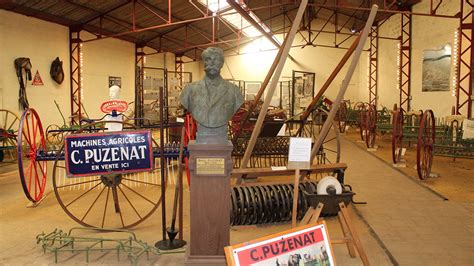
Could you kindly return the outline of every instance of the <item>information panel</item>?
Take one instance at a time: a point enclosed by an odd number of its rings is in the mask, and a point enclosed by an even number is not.
[[[117,173],[129,172],[150,171],[153,166],[153,160],[151,135],[151,131],[131,131],[127,132],[117,132],[89,134],[74,134],[66,136],[65,141],[65,155],[67,175],[70,177]]]

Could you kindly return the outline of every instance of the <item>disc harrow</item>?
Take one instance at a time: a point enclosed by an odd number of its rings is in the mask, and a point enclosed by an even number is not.
[[[292,217],[294,183],[283,183],[281,184],[256,184],[236,186],[231,188],[231,226],[242,225],[249,225],[275,223],[291,221]],[[351,201],[354,194],[345,185],[343,194],[335,195],[316,195],[317,186],[317,182],[312,181],[308,181],[299,184],[297,215],[298,220],[302,219],[309,207],[312,206],[316,207],[317,203],[322,200],[329,208],[323,209],[322,216],[332,216],[338,213],[329,207],[340,201],[344,201],[347,205]]]

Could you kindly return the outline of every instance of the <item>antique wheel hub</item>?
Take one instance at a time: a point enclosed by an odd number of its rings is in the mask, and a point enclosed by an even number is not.
[[[121,184],[122,178],[122,174],[107,174],[105,175],[101,175],[101,180],[103,184],[107,187],[116,187]]]

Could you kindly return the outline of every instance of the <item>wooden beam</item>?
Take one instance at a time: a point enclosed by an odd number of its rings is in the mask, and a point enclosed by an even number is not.
[[[249,141],[243,158],[242,163],[240,168],[246,168],[257,139],[257,138],[260,133],[263,122],[267,112],[268,107],[272,98],[279,79],[285,63],[290,48],[292,44],[302,18],[303,14],[309,0],[302,0],[297,13],[291,29],[289,35],[287,42],[282,48],[283,49],[281,57],[272,79],[270,86],[258,117],[256,124]],[[240,176],[237,181],[238,185],[241,181],[241,177]]]
[[[334,102],[323,126],[318,136],[311,152],[311,162],[319,150],[332,124],[337,111],[345,93],[349,84],[351,78],[359,61],[360,56],[364,45],[374,21],[378,9],[378,5],[373,5],[367,21],[363,31],[361,35],[360,40],[356,48],[355,53],[353,57],[347,73],[343,81],[339,92]]]

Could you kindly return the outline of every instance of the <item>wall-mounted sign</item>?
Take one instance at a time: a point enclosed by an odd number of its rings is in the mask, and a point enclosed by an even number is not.
[[[334,257],[325,223],[315,224],[295,228],[287,231],[241,244],[226,247],[225,252],[228,265],[242,266],[249,265],[335,265]]]
[[[44,84],[42,80],[38,70],[37,70],[32,82],[32,85],[37,86],[43,86]]]
[[[109,76],[109,88],[114,85],[115,85],[121,88],[122,87],[121,84],[121,77],[119,77]]]
[[[89,134],[74,134],[66,136],[65,141],[66,169],[68,177],[117,173],[147,171],[152,170],[153,164],[152,143],[150,131],[132,131],[128,132],[101,133]]]

